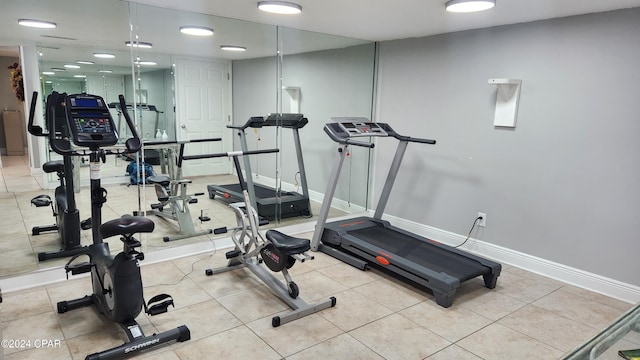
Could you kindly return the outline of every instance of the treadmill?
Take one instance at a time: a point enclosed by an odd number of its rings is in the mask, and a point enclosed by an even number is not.
[[[244,169],[247,174],[246,183],[252,204],[260,217],[270,221],[275,219],[277,214],[280,213],[279,218],[302,217],[311,217],[312,215],[299,133],[299,129],[304,127],[308,123],[308,119],[302,114],[279,113],[281,114],[270,114],[266,117],[251,117],[244,125],[227,125],[228,128],[236,129],[240,138],[242,151],[247,152],[248,148],[246,134],[246,128],[279,127],[293,130],[295,148],[300,176],[302,193],[285,191],[280,190],[279,195],[277,190],[271,187],[259,184],[253,182],[249,157],[244,157]],[[220,185],[207,185],[209,198],[213,200],[216,196],[227,201],[242,202],[244,199],[240,185],[240,183]]]
[[[324,129],[331,139],[339,144],[337,160],[333,168],[321,208],[318,220],[311,244],[311,250],[320,251],[362,270],[372,266],[391,273],[401,278],[431,289],[437,303],[446,308],[451,306],[457,289],[461,283],[482,275],[486,288],[494,289],[501,270],[500,264],[401,229],[381,219],[408,143],[435,144],[436,140],[413,138],[396,133],[387,123],[372,123],[365,118],[331,118],[336,122],[326,124]],[[372,137],[395,138],[399,143],[373,217],[360,217],[327,223],[327,217],[343,163],[350,145],[373,148],[375,144],[359,140]]]

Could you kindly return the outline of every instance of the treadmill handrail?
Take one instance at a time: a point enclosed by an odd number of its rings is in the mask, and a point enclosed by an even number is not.
[[[327,123],[324,128],[324,130],[329,136],[334,141],[341,144],[348,144],[372,148],[375,147],[369,144],[371,143],[357,141],[352,139],[347,132],[343,131],[338,123]],[[401,135],[396,132],[386,123],[376,123],[379,127],[387,133],[385,134],[380,133],[376,134],[372,134],[371,137],[393,137],[400,141],[428,144],[435,145],[437,140],[422,138],[415,138]]]
[[[195,155],[183,156],[184,161],[185,160],[204,159],[208,158],[229,157],[235,156],[250,155],[272,153],[276,153],[280,151],[279,149],[272,149],[255,150],[247,151],[234,151],[219,153],[207,154]]]
[[[201,139],[180,140],[176,143],[180,144],[180,146],[177,165],[179,169],[183,166],[182,165],[183,160],[190,160],[193,158],[187,158],[184,154],[184,150],[185,144],[190,143],[209,142],[213,142],[222,141],[222,138],[203,138]]]
[[[328,126],[332,124],[326,124],[324,128],[325,133],[327,133],[331,139],[340,144],[347,145],[351,145],[369,148],[374,148],[376,144],[362,141],[352,140],[351,138],[338,136],[333,130]]]

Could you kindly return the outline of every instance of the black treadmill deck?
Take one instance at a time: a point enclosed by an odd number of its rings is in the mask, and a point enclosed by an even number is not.
[[[495,288],[502,265],[391,226],[388,222],[364,217],[328,223],[325,227],[322,240],[324,246],[320,249],[333,257],[337,251],[362,260],[415,282],[432,290],[438,304],[444,307],[451,306],[456,291],[460,283],[482,275],[487,288]],[[351,265],[358,266],[359,262],[355,260]]]
[[[309,216],[311,215],[309,198],[296,192],[286,192],[281,192],[279,201],[281,205],[280,217],[285,218],[303,216]],[[262,217],[269,220],[274,220],[276,216],[276,205],[278,202],[275,189],[258,184],[254,184],[254,188],[256,199],[257,212]],[[210,199],[214,199],[216,196],[233,201],[244,201],[240,184],[227,184],[225,185],[208,185],[207,188]]]

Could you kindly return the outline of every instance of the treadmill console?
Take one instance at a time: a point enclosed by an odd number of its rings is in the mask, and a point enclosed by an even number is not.
[[[365,118],[332,118],[332,120],[337,121],[342,131],[346,133],[350,137],[355,137],[386,136],[390,136],[379,124],[369,121]]]
[[[115,125],[107,106],[103,99],[99,96],[84,94],[74,94],[66,97],[65,105],[67,109],[69,126],[74,144],[78,146],[88,147],[99,146],[110,146],[115,145],[118,141],[118,137]]]

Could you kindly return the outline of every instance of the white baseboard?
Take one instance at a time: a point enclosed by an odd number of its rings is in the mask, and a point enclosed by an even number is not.
[[[471,238],[460,248],[471,253],[492,259],[498,262],[513,266],[541,275],[633,304],[640,302],[640,287],[558,263],[472,238]],[[391,222],[395,226],[451,246],[456,246],[464,242],[465,236],[395,217],[384,215],[384,219]]]
[[[631,303],[640,303],[640,287],[575,268],[476,239],[471,238],[461,248],[466,251],[560,281],[624,301]],[[155,263],[208,252],[225,250],[233,246],[230,238],[221,238],[214,241],[206,241],[147,252],[143,266]],[[64,281],[66,276],[61,268],[52,268],[21,275],[0,279],[0,288],[6,293],[43,285]],[[382,217],[398,227],[425,237],[450,245],[455,246],[462,243],[466,237],[462,235],[391,216]],[[308,222],[280,228],[278,229],[291,235],[314,231],[315,222]],[[372,213],[355,213],[334,220],[355,216],[372,215]],[[355,208],[351,204],[350,211]]]

